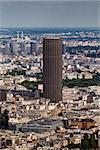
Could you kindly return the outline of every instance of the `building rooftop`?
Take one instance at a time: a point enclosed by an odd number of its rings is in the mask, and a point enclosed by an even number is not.
[[[52,40],[61,39],[61,37],[59,36],[48,36],[44,37],[44,39],[47,39],[50,40],[48,39]]]

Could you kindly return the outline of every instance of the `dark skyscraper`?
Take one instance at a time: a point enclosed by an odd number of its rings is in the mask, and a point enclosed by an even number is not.
[[[33,54],[35,52],[36,54],[37,50],[37,45],[36,40],[35,42],[31,42],[30,45],[30,54]]]
[[[52,102],[57,102],[62,100],[62,43],[60,38],[58,37],[47,37],[43,39],[43,88],[44,96],[45,98],[49,98]]]

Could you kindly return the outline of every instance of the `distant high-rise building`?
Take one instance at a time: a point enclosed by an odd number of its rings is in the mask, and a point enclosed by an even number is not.
[[[36,54],[37,48],[37,43],[38,42],[34,41],[30,43],[30,54],[33,54],[35,52]]]
[[[26,43],[24,42],[20,42],[19,45],[20,49],[19,54],[22,54],[20,55],[26,54]]]
[[[24,35],[22,30],[21,32],[21,39],[22,43],[24,39]]]
[[[11,41],[9,48],[10,46],[10,53],[13,54],[13,45]]]
[[[61,38],[59,37],[45,37],[43,40],[43,88],[44,96],[45,98],[49,98],[52,102],[57,102],[62,100],[62,45]]]
[[[17,31],[17,41],[19,44],[20,40],[19,31]]]
[[[13,54],[17,54],[18,50],[18,46],[17,41],[11,41],[10,46],[10,53]]]
[[[66,46],[63,42],[62,47],[62,54],[65,54],[66,52]]]

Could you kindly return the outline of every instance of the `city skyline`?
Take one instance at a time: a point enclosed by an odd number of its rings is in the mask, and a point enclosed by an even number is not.
[[[100,7],[100,1],[89,1],[91,0],[85,1],[58,1],[60,0],[55,1],[51,0],[53,1],[14,1],[0,1],[0,27],[43,27],[49,27],[47,28],[56,27],[58,28],[63,27],[100,27],[100,21],[99,17]]]
[[[69,150],[74,149],[93,149],[100,150],[100,33],[100,29],[88,28],[73,28],[67,29],[63,28],[59,29],[55,28],[40,28],[34,29],[20,28],[0,28],[0,149],[3,150],[20,149],[18,150],[47,149],[59,149],[57,150],[65,149]]]

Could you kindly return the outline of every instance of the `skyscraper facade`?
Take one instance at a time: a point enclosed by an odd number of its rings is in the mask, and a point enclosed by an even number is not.
[[[45,37],[43,40],[43,88],[44,96],[45,98],[49,98],[52,102],[57,102],[62,100],[62,45],[61,38],[59,37]]]

